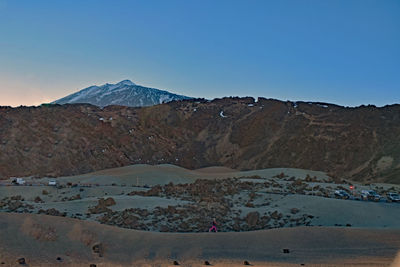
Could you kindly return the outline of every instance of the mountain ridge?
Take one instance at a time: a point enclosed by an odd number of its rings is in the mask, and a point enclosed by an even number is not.
[[[123,80],[115,84],[107,83],[99,86],[95,85],[88,87],[57,100],[54,101],[50,104],[70,104],[85,103],[103,107],[111,105],[117,105],[135,107],[150,106],[176,100],[191,99],[189,97],[168,92],[168,91],[138,85],[129,80]]]
[[[102,108],[87,104],[53,105],[38,107],[0,108],[0,177],[21,176],[59,176],[81,174],[104,169],[142,163],[147,164],[169,163],[191,169],[212,166],[223,166],[241,170],[249,170],[282,167],[299,168],[326,172],[335,177],[353,179],[359,181],[400,183],[400,105],[392,105],[379,108],[372,106],[363,106],[352,108],[320,103],[283,101],[261,98],[255,99],[248,97],[208,100],[194,99],[171,102],[155,106],[136,108],[113,106]]]

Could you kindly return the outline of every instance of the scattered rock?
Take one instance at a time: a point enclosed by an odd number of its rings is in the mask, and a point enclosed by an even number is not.
[[[81,199],[81,198],[80,194],[76,194],[78,195],[73,196],[68,199],[70,201],[77,200]]]
[[[49,209],[45,210],[41,209],[37,212],[40,214],[44,214],[52,216],[59,216],[66,217],[67,213],[65,212],[61,212],[55,209],[56,208],[50,208],[52,209]]]
[[[169,232],[169,227],[165,225],[161,225],[160,228],[160,232]]]
[[[22,202],[18,200],[11,202],[8,204],[8,208],[10,211],[14,211],[23,206]]]
[[[281,173],[274,176],[276,178],[280,178],[281,179],[287,177],[285,174],[286,173],[281,172]]]
[[[89,212],[93,214],[98,214],[108,212],[106,213],[110,213],[113,211],[107,207],[112,206],[116,204],[115,200],[112,198],[110,197],[106,199],[102,198],[101,197],[98,201],[98,203],[96,206],[92,207],[89,208]]]
[[[35,203],[43,203],[43,201],[38,195],[34,200]]]
[[[298,180],[293,181],[292,186],[297,187],[304,186],[307,184],[303,183],[304,182],[300,179],[296,179]]]
[[[257,226],[257,225],[259,221],[260,216],[259,212],[252,212],[248,213],[245,220],[249,227],[253,227]]]
[[[11,196],[10,199],[13,200],[19,200],[23,201],[24,200],[21,195],[17,195],[15,196]]]
[[[102,198],[101,200],[104,201],[104,205],[108,207],[108,206],[112,206],[116,204],[115,200],[113,198],[109,197],[108,198],[104,200]],[[100,199],[99,202],[100,203]]]
[[[299,211],[299,209],[295,208],[293,208],[289,211],[293,214],[297,214]]]
[[[283,217],[282,213],[278,213],[278,211],[274,211],[270,216],[271,218],[275,220],[279,220]]]
[[[253,208],[255,207],[253,203],[251,202],[247,202],[245,205],[246,207]]]
[[[21,265],[25,265],[26,263],[25,258],[21,257],[23,258],[19,258],[17,261],[17,263],[19,263]]]
[[[285,248],[281,251],[286,254],[291,252],[290,251],[290,250],[286,248]]]
[[[93,253],[98,254],[99,257],[102,257],[103,255],[104,250],[103,247],[102,243],[98,243],[92,246],[92,251]]]

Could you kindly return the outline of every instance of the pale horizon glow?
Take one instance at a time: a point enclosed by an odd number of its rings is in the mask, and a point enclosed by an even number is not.
[[[372,104],[378,106],[400,103],[400,2],[395,0],[344,0],[330,1],[308,0],[303,1],[285,0],[277,1],[251,0],[190,1],[172,0],[128,1],[86,0],[56,1],[0,0],[0,106],[38,105],[50,102],[90,86],[117,82],[128,79],[137,84],[183,95],[210,99],[233,96],[244,96],[272,98],[281,100],[323,102],[347,106],[355,106]]]

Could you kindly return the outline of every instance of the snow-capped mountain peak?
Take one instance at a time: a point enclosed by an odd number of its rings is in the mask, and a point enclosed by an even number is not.
[[[132,82],[133,81],[126,79],[128,80],[124,80],[116,84],[117,85],[123,85],[132,86],[136,85],[136,84]]]
[[[107,83],[100,86],[91,86],[53,102],[53,103],[58,104],[87,103],[102,107],[110,105],[116,105],[131,106],[135,107],[140,106],[149,106],[171,101],[176,100],[189,99],[190,97],[175,94],[165,91],[153,88],[150,88],[138,85],[129,80],[124,80],[114,84]]]

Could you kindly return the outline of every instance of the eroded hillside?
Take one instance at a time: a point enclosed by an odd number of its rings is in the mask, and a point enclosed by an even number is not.
[[[276,167],[287,167],[326,171],[333,176],[365,181],[380,181],[400,183],[400,106],[396,105],[379,108],[368,106],[349,108],[329,104],[296,102],[285,102],[260,98],[256,101],[252,98],[225,98],[212,101],[200,100],[179,101],[145,108],[134,108],[115,106],[100,108],[85,104],[11,108],[7,107],[0,108],[0,177],[21,176],[55,176],[79,174],[102,169],[140,163],[160,164],[170,163],[193,169],[208,166],[220,165],[243,170]]]

